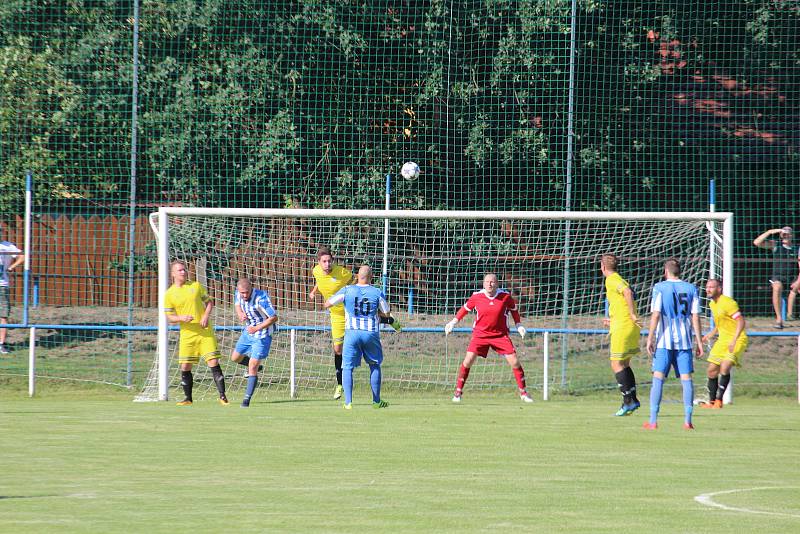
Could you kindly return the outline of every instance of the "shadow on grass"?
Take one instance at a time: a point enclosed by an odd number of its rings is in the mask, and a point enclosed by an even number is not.
[[[43,348],[56,348],[81,342],[90,342],[99,339],[117,339],[125,336],[127,332],[120,330],[94,330],[72,329],[62,329],[60,330],[51,330],[49,334],[39,337],[36,342],[37,346]],[[104,324],[101,326],[126,326],[122,322]],[[28,344],[20,344],[26,346]]]

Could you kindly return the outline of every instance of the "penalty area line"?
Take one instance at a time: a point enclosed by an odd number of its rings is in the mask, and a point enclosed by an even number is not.
[[[712,507],[728,511],[732,511],[753,514],[781,516],[785,517],[800,518],[800,513],[775,512],[762,510],[755,510],[747,508],[729,506],[715,501],[714,497],[721,495],[746,492],[770,490],[797,489],[797,486],[782,487],[760,487],[736,489],[701,494],[694,497],[695,501],[705,506]]]

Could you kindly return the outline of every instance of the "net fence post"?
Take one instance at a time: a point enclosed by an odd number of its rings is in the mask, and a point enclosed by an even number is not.
[[[168,397],[169,376],[168,369],[168,321],[163,309],[165,295],[168,288],[169,268],[168,216],[164,208],[160,208],[158,214],[158,271],[159,275],[158,286],[158,400],[167,401]]]
[[[294,399],[296,395],[296,386],[295,382],[296,376],[296,329],[292,328],[290,331],[290,398]]]
[[[31,327],[29,330],[29,370],[28,391],[29,397],[33,397],[35,395],[36,385],[36,367],[35,344],[36,327]]]
[[[543,400],[545,401],[549,400],[549,331],[545,331],[543,335]]]

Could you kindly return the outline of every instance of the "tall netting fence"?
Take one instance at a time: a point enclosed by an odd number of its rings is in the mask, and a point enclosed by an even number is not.
[[[128,325],[153,326],[156,318],[155,249],[145,215],[159,205],[376,209],[384,207],[387,175],[391,175],[391,208],[405,209],[601,210],[606,211],[707,211],[714,180],[716,209],[735,213],[736,257],[734,294],[755,328],[769,328],[771,255],[751,245],[763,230],[800,225],[800,153],[800,82],[798,78],[800,7],[795,1],[611,2],[589,0],[372,2],[256,0],[7,0],[0,4],[0,222],[4,238],[21,246],[25,170],[31,170],[35,183],[30,323],[58,325],[105,324],[120,330],[40,330],[52,346],[43,348],[54,377],[78,375],[116,384],[142,383],[146,375],[155,335],[124,330]],[[2,374],[24,374],[25,333],[12,329],[7,343],[15,358],[0,360]],[[769,339],[763,356],[772,369],[787,368],[794,350],[789,339]],[[22,322],[22,279],[12,275],[12,324]],[[396,174],[404,161],[417,161],[423,172],[406,180]],[[601,292],[599,276],[591,287]]]

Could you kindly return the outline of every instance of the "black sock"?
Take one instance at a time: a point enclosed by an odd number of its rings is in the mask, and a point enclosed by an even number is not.
[[[709,403],[713,403],[717,397],[718,389],[718,378],[708,378],[707,382],[708,400]]]
[[[623,403],[629,405],[630,399],[626,382],[626,374],[624,370],[619,372],[615,373],[615,377],[617,381],[618,387],[623,396]]]
[[[719,374],[719,383],[717,392],[716,399],[722,399],[727,388],[730,382],[731,374]]]
[[[334,360],[336,372],[337,385],[342,385],[342,354],[334,354]]]
[[[225,383],[224,376],[222,372],[221,368],[218,364],[217,366],[211,368],[212,373],[214,381],[218,390],[220,397],[225,397]]]
[[[241,360],[237,362],[240,365],[247,367],[249,366],[250,357],[245,355]]]
[[[181,385],[183,388],[186,400],[192,401],[193,376],[191,371],[181,371]]]
[[[627,389],[631,402],[639,402],[636,393],[636,380],[633,371],[630,367],[626,367],[623,372],[625,372],[626,376],[626,385]]]

